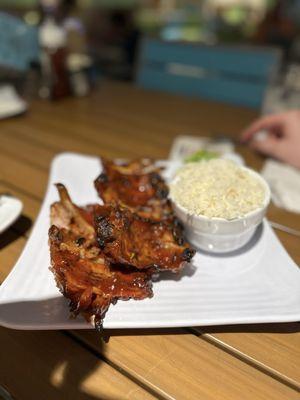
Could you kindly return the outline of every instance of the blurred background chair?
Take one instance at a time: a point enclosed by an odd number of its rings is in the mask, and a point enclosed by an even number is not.
[[[300,0],[105,0],[1,0],[1,10],[7,13],[0,16],[0,81],[19,79],[19,84],[14,83],[20,93],[29,98],[46,97],[40,83],[43,67],[39,61],[25,71],[26,65],[30,64],[30,52],[36,53],[36,32],[42,30],[49,16],[66,35],[65,49],[71,86],[81,88],[82,69],[78,70],[78,55],[90,60],[90,68],[83,70],[89,77],[91,87],[105,78],[132,82],[136,77],[136,66],[139,59],[137,81],[141,86],[249,106],[256,109],[262,107],[262,112],[272,112],[279,109],[294,108],[300,104]],[[275,83],[271,85],[279,65],[279,52],[268,50],[269,46],[277,49],[283,54],[280,75]],[[90,90],[72,90],[76,94],[82,95]],[[167,59],[155,59],[160,53],[168,55]],[[14,68],[22,72],[15,75]],[[1,69],[6,66],[6,76]],[[78,85],[72,84],[77,79]]]
[[[39,57],[38,31],[36,27],[30,26],[20,19],[5,13],[0,13],[0,68],[3,69],[14,70],[20,72],[25,72],[32,61],[37,61]]]
[[[27,105],[25,101],[20,98],[15,88],[23,84],[24,79],[29,68],[33,62],[37,63],[39,56],[38,31],[37,27],[29,26],[19,18],[0,11],[0,119],[9,117],[20,114],[26,111]]]
[[[261,108],[267,87],[274,79],[279,71],[281,56],[279,49],[235,46],[209,46],[186,43],[170,42],[152,39],[144,39],[141,44],[136,80],[138,85],[144,88],[169,92],[207,99],[255,108]]]

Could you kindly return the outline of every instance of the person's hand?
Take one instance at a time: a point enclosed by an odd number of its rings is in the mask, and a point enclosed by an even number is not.
[[[249,143],[250,147],[264,154],[278,159],[300,169],[300,110],[295,110],[278,114],[270,115],[261,118],[253,122],[242,134],[241,138],[242,142]],[[257,135],[260,131],[264,131],[267,133],[262,137],[261,135]]]

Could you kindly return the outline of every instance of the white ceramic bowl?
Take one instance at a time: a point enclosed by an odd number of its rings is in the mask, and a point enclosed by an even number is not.
[[[245,245],[252,237],[257,227],[262,221],[270,201],[270,190],[266,181],[256,172],[246,167],[240,167],[246,170],[253,176],[260,181],[265,189],[265,196],[263,206],[249,213],[242,217],[230,220],[219,218],[211,218],[204,216],[200,216],[192,214],[170,197],[175,214],[183,224],[185,228],[185,234],[188,241],[196,248],[215,253],[220,253],[233,251]]]

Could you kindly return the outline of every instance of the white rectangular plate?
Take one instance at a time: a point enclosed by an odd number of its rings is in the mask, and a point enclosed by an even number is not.
[[[128,328],[173,327],[250,323],[299,321],[300,317],[300,272],[297,266],[288,255],[265,220],[258,229],[253,239],[245,248],[228,255],[214,255],[197,253],[192,262],[179,276],[171,273],[161,273],[160,280],[153,283],[154,297],[141,301],[120,301],[109,309],[104,322],[104,328]],[[54,183],[59,182],[66,184],[75,203],[81,205],[98,201],[93,185],[93,181],[101,171],[101,163],[97,158],[68,153],[57,155],[53,162],[46,196],[31,236],[20,258],[12,271],[0,288],[0,325],[17,329],[65,329],[92,328],[82,318],[70,319],[67,300],[58,292],[52,274],[48,268],[50,263],[48,246],[49,210],[50,204],[58,199]]]

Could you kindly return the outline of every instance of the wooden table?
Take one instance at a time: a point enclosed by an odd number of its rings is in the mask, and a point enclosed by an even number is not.
[[[110,331],[110,340],[105,344],[95,331],[17,331],[0,328],[0,384],[17,399],[101,399],[105,400],[142,399],[223,399],[280,399],[300,399],[300,337],[298,323],[285,324],[251,325],[173,329],[125,330]],[[103,83],[96,92],[86,99],[67,99],[55,104],[39,101],[33,103],[27,116],[0,122],[0,192],[8,192],[20,198],[24,204],[24,212],[19,221],[0,237],[0,280],[4,280],[20,254],[30,233],[30,228],[36,217],[45,192],[51,158],[58,152],[71,151],[115,157],[133,157],[146,156],[165,158],[176,135],[181,134],[205,135],[224,134],[237,137],[239,131],[255,117],[255,112],[245,109],[143,91],[125,84]],[[300,230],[300,216],[282,211],[272,206],[268,215],[273,220]],[[295,236],[278,231],[278,236],[294,260],[300,264],[300,240]],[[260,168],[262,159],[241,146],[240,151],[252,167]]]

